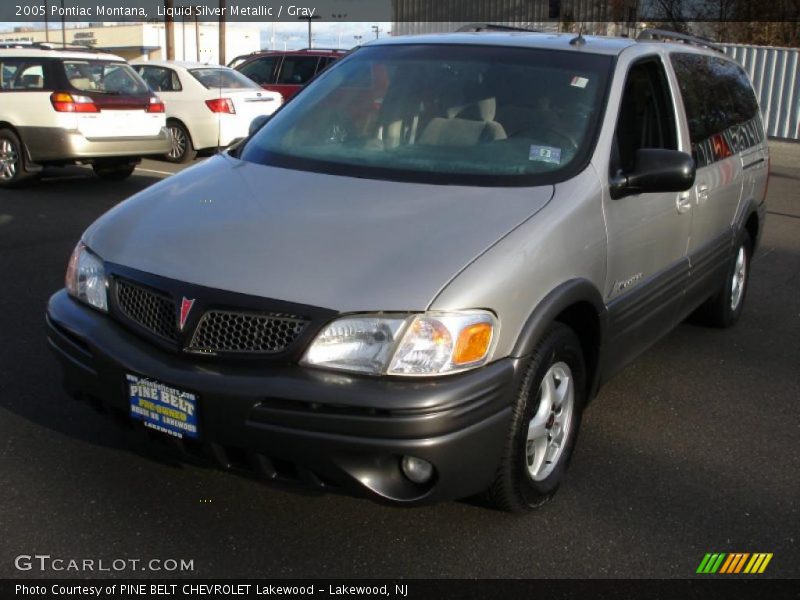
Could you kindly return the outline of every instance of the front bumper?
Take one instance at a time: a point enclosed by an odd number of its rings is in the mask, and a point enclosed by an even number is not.
[[[146,156],[166,154],[170,148],[170,138],[166,128],[162,128],[158,135],[149,137],[87,138],[78,131],[54,127],[21,127],[20,133],[33,162],[84,160],[100,158],[138,158]]]
[[[336,490],[399,504],[410,505],[466,497],[486,489],[493,480],[505,444],[519,372],[519,359],[504,359],[469,373],[434,379],[390,379],[356,376],[308,369],[290,365],[265,367],[217,363],[207,358],[161,350],[124,329],[109,318],[76,302],[62,290],[52,297],[48,306],[47,323],[49,343],[63,367],[65,389],[74,397],[83,399],[133,428],[140,425],[130,419],[125,384],[126,373],[150,378],[198,395],[201,441],[180,440],[181,449],[193,456],[212,458],[225,469],[242,469],[269,479],[299,481],[322,490]],[[402,474],[399,464],[404,454],[424,459],[435,465],[435,477],[427,484],[414,484]]]

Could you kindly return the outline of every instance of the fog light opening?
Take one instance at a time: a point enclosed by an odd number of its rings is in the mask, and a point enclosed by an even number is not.
[[[432,479],[434,472],[434,468],[432,464],[425,460],[409,456],[403,456],[401,462],[401,468],[404,475],[411,481],[416,484],[424,484],[428,482]]]

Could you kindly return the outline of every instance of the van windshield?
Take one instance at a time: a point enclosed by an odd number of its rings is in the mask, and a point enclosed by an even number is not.
[[[336,64],[273,117],[239,152],[242,160],[289,168],[373,178],[471,185],[535,185],[559,181],[585,165],[592,150],[613,62],[612,57],[574,52],[475,45],[408,45],[366,46]]]

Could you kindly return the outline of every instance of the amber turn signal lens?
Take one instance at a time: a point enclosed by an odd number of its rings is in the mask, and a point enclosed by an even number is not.
[[[484,358],[488,352],[492,337],[492,325],[488,323],[476,323],[466,327],[460,332],[453,355],[452,362],[456,365],[462,365],[472,363],[480,360]]]

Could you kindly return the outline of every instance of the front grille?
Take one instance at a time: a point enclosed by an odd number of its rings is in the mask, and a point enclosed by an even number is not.
[[[205,353],[242,353],[275,354],[285,351],[295,340],[305,328],[307,321],[294,315],[253,313],[212,310],[204,314],[196,330],[189,347],[189,351]]]
[[[176,307],[174,301],[168,296],[123,280],[118,280],[116,285],[117,293],[117,302],[120,309],[127,318],[159,337],[176,343],[178,335],[176,324]]]

